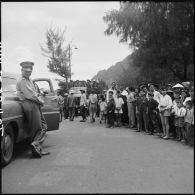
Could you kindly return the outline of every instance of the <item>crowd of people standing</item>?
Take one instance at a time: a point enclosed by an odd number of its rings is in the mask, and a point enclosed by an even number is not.
[[[102,92],[101,94],[96,94],[95,90],[91,89],[89,94],[82,90],[79,105],[80,114],[82,118],[81,122],[86,122],[88,115],[91,123],[94,123],[97,118],[99,123],[105,123],[107,128],[111,128],[123,126],[139,132],[145,132],[146,134],[159,136],[164,139],[174,139],[190,145],[194,145],[194,85],[192,84],[186,87],[180,84],[173,86],[169,84],[160,87],[154,83],[150,83],[139,85],[137,88],[131,87],[122,88],[117,86],[115,82],[113,82],[111,88]],[[76,103],[76,99],[74,96],[74,91],[70,91],[70,94],[65,93],[63,98],[63,95],[58,94],[61,117],[61,121],[63,115],[65,120],[66,118],[73,122],[75,115],[75,111],[78,107]]]

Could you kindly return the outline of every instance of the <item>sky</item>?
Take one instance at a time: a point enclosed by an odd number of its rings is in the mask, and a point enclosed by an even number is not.
[[[73,49],[73,54],[71,58],[72,70],[73,73],[72,80],[85,80],[90,79],[97,74],[98,71],[106,69],[118,62],[123,60],[131,51],[127,44],[119,43],[119,39],[115,35],[107,36],[103,33],[108,25],[103,21],[103,16],[109,11],[113,9],[119,9],[119,2],[113,2],[107,1],[109,2],[1,2],[1,25],[2,47],[2,71],[20,74],[21,70],[20,66],[20,62],[29,60],[34,62],[35,64],[32,75],[32,78],[46,77],[53,78],[61,78],[56,75],[57,74],[51,73],[47,67],[48,59],[42,55],[40,45],[45,47],[46,35],[46,31],[50,26],[61,29],[66,29],[65,36],[65,44],[67,44],[71,41],[74,46],[79,49]]]

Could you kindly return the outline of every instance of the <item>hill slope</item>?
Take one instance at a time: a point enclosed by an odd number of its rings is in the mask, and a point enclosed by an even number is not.
[[[94,79],[104,80],[108,86],[109,87],[113,81],[117,81],[120,85],[129,84],[131,81],[131,85],[134,81],[135,82],[136,79],[135,79],[139,72],[137,68],[133,67],[133,64],[131,54],[129,55],[121,61],[116,63],[116,64],[110,67],[106,70],[102,70],[97,73],[93,78]]]

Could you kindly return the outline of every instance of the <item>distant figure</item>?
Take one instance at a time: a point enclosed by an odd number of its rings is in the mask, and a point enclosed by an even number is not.
[[[60,93],[61,92],[57,92],[57,96],[58,104],[60,111],[60,122],[62,122],[63,114],[64,100],[64,99]]]
[[[116,87],[116,83],[114,82],[112,82],[112,84],[111,88],[107,90],[106,100],[108,103],[109,99],[109,92],[112,91],[113,93],[113,98],[116,98],[117,88]]]
[[[68,93],[65,93],[64,96],[64,106],[63,107],[64,119],[68,119],[69,112],[68,105]]]
[[[136,102],[135,95],[135,89],[132,87],[130,87],[129,90],[130,91],[128,95],[127,96],[128,113],[129,121],[129,127],[131,128],[135,128],[135,100]]]
[[[113,91],[109,91],[108,95],[109,94],[108,98],[109,96],[109,100],[107,104],[107,128],[114,128],[114,118],[115,104],[113,96]]]
[[[74,91],[70,91],[70,95],[68,97],[68,101],[69,115],[69,120],[72,121],[74,120],[75,113],[76,103],[76,99],[74,95]]]
[[[86,112],[87,100],[86,95],[84,90],[79,90],[81,91],[80,104],[80,111],[82,118],[83,119],[79,121],[81,122],[85,122],[86,120]]]
[[[152,135],[154,134],[154,131],[155,129],[158,134],[160,131],[160,127],[158,121],[157,114],[158,116],[158,107],[159,103],[155,100],[153,99],[154,95],[152,92],[149,92],[148,95],[149,99],[148,106],[148,117],[149,121],[148,119],[149,130],[149,134]]]
[[[121,124],[121,116],[123,112],[122,108],[124,103],[124,102],[121,96],[120,95],[120,91],[117,91],[116,98],[114,99],[115,103],[115,110],[116,120],[117,126],[118,128]]]
[[[89,107],[90,121],[91,123],[95,122],[95,120],[97,109],[97,102],[98,104],[97,94],[95,94],[94,90],[91,90],[91,94],[89,96]]]
[[[161,94],[159,104],[159,109],[161,120],[162,125],[163,129],[163,134],[162,138],[165,139],[169,139],[169,131],[170,127],[169,123],[169,119],[171,112],[172,104],[172,100],[170,96],[165,93],[167,92],[165,87],[161,87]]]
[[[107,110],[107,104],[105,100],[105,98],[102,94],[100,101],[99,100],[100,114],[100,122],[101,124],[103,120],[104,120],[106,124]]]

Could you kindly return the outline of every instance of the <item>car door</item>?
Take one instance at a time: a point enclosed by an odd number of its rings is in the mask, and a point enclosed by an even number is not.
[[[42,95],[42,97],[44,101],[44,106],[41,108],[47,123],[48,129],[48,131],[55,130],[59,129],[60,115],[58,103],[57,97],[55,94],[52,83],[50,79],[34,79],[33,81],[38,88],[39,91]]]

